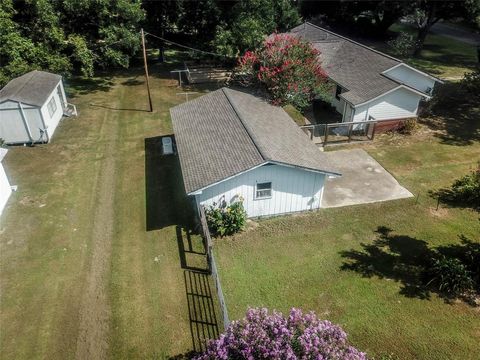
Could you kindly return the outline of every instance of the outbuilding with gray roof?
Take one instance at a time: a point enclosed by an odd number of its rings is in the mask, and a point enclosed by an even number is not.
[[[261,97],[243,91],[226,88],[222,88],[175,107],[170,110],[186,193],[195,197],[197,204],[207,206],[216,204],[221,206],[242,199],[249,217],[267,216],[316,209],[320,208],[326,176],[340,176],[329,156],[318,149],[282,108],[271,105]]]
[[[76,115],[76,109],[74,105],[68,103],[62,81],[62,76],[55,74],[34,70],[10,81],[0,92],[0,137],[8,144],[29,144],[49,142],[58,124],[62,117]]]

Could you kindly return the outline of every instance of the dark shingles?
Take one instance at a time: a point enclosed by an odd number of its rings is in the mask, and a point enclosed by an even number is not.
[[[175,107],[170,110],[186,191],[190,193],[267,162],[279,163],[329,173],[337,173],[329,158],[316,147],[286,113],[281,108],[270,105],[261,98],[236,90],[223,88]]]
[[[401,61],[340,36],[333,34],[326,30],[309,23],[306,23],[291,30],[290,34],[298,36],[312,43],[313,46],[321,52],[320,57],[323,66],[329,77],[335,82],[348,90],[340,95],[352,105],[357,105],[372,99],[399,86],[399,83],[382,75],[383,72],[401,63]]]
[[[218,90],[170,109],[172,120],[186,191],[189,193],[249,169],[264,162],[262,157],[243,127],[222,90]]]
[[[0,102],[8,100],[16,101],[36,106],[42,106],[55,88],[61,80],[61,76],[47,72],[34,70],[21,76],[11,80],[0,92]]]

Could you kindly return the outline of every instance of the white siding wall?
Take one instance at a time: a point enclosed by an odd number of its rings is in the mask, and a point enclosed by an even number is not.
[[[0,161],[0,216],[6,204],[11,193],[11,188],[2,163]]]
[[[332,90],[332,99],[331,103],[335,108],[338,113],[343,114],[345,103],[345,102],[342,98],[338,99],[335,97],[336,89],[337,86],[335,85]],[[344,89],[342,89],[342,92],[344,92]]]
[[[401,65],[385,73],[387,76],[399,81],[412,87],[422,92],[427,92],[428,88],[433,89],[435,82],[433,79],[415,71],[405,66]]]
[[[41,108],[41,110],[45,124],[47,128],[47,132],[50,140],[59,122],[63,116],[62,102],[59,97],[57,90],[55,87],[55,90],[50,94],[45,103]],[[57,108],[54,114],[50,116],[47,105],[53,96],[55,100]],[[64,92],[62,85],[60,88],[63,93],[64,98],[66,98]],[[59,85],[60,86],[60,82]]]
[[[7,101],[0,104],[0,138],[4,139],[7,143],[26,143],[30,141],[21,113],[18,102]],[[40,109],[37,107],[26,104],[22,104],[22,106],[33,140],[36,141],[40,138],[40,131],[43,127],[43,122],[42,124]]]
[[[265,165],[213,186],[203,191],[197,198],[198,203],[207,206],[213,205],[214,202],[218,204],[222,201],[229,203],[236,200],[239,195],[243,197],[245,208],[249,217],[265,216],[315,209],[320,207],[324,184],[325,175],[300,169],[277,165]],[[263,182],[272,182],[272,196],[268,199],[255,199],[255,184]]]
[[[422,97],[404,88],[400,88],[373,101],[364,105],[355,108],[355,113],[352,121],[367,121],[371,115],[377,120],[398,119],[417,116],[418,104]]]
[[[347,104],[345,108],[345,112],[343,116],[343,122],[349,122],[353,121],[353,107],[352,109],[351,105]]]

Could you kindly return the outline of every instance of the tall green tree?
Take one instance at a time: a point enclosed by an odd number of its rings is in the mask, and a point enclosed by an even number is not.
[[[129,60],[138,49],[140,45],[138,29],[140,23],[144,18],[144,13],[140,6],[140,2],[135,0],[0,0],[0,85],[4,85],[10,79],[32,69],[41,69],[63,74],[78,71],[87,76],[91,76],[95,68],[104,68],[122,66],[128,66]]]
[[[230,15],[227,20],[217,27],[216,35],[213,44],[216,51],[229,56],[235,56],[247,50],[252,50],[258,47],[262,42],[266,36],[276,31],[284,31],[297,25],[300,21],[300,16],[294,2],[289,0],[240,0],[230,9]]]
[[[434,24],[441,20],[447,20],[461,17],[465,18],[474,17],[480,15],[480,0],[452,1],[424,0],[419,0],[414,2],[413,2],[410,14],[410,17],[417,28],[417,44],[414,55],[419,55],[423,48],[426,37]]]

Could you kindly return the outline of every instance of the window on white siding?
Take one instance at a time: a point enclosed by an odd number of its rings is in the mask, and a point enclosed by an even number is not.
[[[272,195],[272,183],[270,182],[266,182],[262,183],[257,183],[256,185],[256,189],[255,198],[258,199],[270,198]]]
[[[57,109],[57,105],[54,97],[53,96],[49,102],[48,102],[47,106],[50,117],[52,117],[54,113],[55,113]]]

